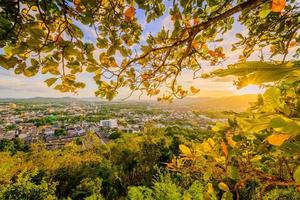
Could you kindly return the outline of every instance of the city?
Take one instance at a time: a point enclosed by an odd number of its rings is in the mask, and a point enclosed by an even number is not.
[[[105,143],[118,132],[131,133],[143,132],[146,124],[152,123],[156,128],[164,128],[170,126],[178,126],[179,121],[182,128],[197,128],[205,130],[210,128],[218,122],[227,121],[224,119],[218,119],[210,118],[204,115],[198,114],[190,110],[181,110],[160,105],[156,103],[143,102],[138,105],[129,102],[113,103],[88,102],[84,101],[49,103],[38,103],[34,102],[21,102],[17,103],[9,102],[4,102],[0,104],[0,140],[11,140],[17,138],[24,140],[28,144],[42,142],[50,149],[62,147],[67,143],[84,136],[88,133],[94,133]]]

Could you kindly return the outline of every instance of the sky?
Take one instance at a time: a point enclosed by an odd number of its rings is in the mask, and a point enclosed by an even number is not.
[[[0,67],[0,98],[19,98],[42,97],[94,97],[94,93],[97,89],[97,87],[93,80],[92,74],[86,73],[80,74],[77,79],[86,83],[86,87],[78,92],[78,94],[66,93],[62,93],[46,86],[44,82],[49,76],[40,74],[35,77],[28,78],[23,75],[15,75],[13,70],[6,70]],[[264,89],[257,86],[249,86],[238,91],[233,84],[233,79],[232,77],[208,79],[197,79],[193,80],[193,73],[184,70],[179,78],[179,81],[183,86],[188,87],[192,85],[200,89],[200,92],[194,97],[219,97],[237,95],[262,93]],[[172,29],[172,22],[167,9],[164,15],[150,24],[146,23],[145,17],[143,12],[137,10],[136,16],[143,29],[142,40],[145,39],[150,32],[154,34],[163,27],[167,29]],[[232,30],[224,35],[223,45],[226,56],[226,61],[224,62],[224,66],[237,60],[241,52],[238,51],[230,52],[231,46],[236,40],[235,35],[237,33],[245,33],[245,28],[236,21],[232,29]],[[95,42],[95,33],[93,29],[85,26],[81,26],[85,34],[85,40],[91,42]],[[128,89],[125,88],[120,90],[117,99],[125,98],[129,93]],[[210,71],[220,66],[215,67],[211,66],[209,67],[204,67],[203,71]],[[257,55],[254,54],[250,59],[257,60]],[[130,98],[133,99],[139,95],[134,95]],[[146,97],[142,97],[142,99],[149,99]]]

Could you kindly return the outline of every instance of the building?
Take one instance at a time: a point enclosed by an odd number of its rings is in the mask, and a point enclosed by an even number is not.
[[[101,120],[100,122],[100,126],[106,128],[117,128],[118,126],[117,119],[111,119],[107,120]]]
[[[10,130],[9,132],[8,130],[2,139],[6,139],[11,140],[15,138],[16,136],[16,130]]]
[[[50,136],[54,135],[55,131],[52,127],[45,127],[44,130],[44,135],[49,136]]]

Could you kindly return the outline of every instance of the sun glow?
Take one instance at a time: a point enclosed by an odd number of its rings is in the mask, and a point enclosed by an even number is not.
[[[241,89],[235,91],[234,94],[238,95],[251,94],[259,94],[264,93],[265,89],[266,88],[262,88],[257,85],[250,85],[248,86],[247,86]]]

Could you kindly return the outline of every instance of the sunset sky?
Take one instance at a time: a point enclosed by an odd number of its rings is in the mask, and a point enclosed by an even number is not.
[[[37,96],[44,97],[62,97],[66,96],[77,97],[94,97],[94,91],[96,91],[97,87],[93,80],[93,75],[88,73],[83,73],[78,76],[78,79],[86,83],[86,88],[78,91],[78,94],[66,93],[61,93],[51,88],[48,88],[44,82],[50,76],[46,75],[39,75],[35,77],[28,78],[23,75],[15,75],[11,69],[10,71],[0,68],[0,98],[14,98],[37,97]],[[249,86],[241,90],[238,90],[234,87],[232,78],[204,79],[197,79],[193,80],[193,76],[191,72],[183,71],[179,80],[186,88],[192,85],[202,90],[197,95],[197,97],[216,97],[249,94],[260,93],[265,91],[257,86]],[[236,21],[232,30],[224,36],[223,46],[226,54],[226,60],[222,66],[203,66],[203,73],[219,67],[224,67],[228,64],[236,62],[241,52],[238,51],[230,52],[231,46],[236,40],[235,35],[237,33],[245,33],[245,29]],[[150,32],[154,34],[163,27],[167,29],[172,29],[172,23],[167,10],[164,16],[157,20],[147,25],[144,15],[141,11],[138,10],[136,15],[143,28],[142,40],[145,40]],[[96,42],[96,35],[93,29],[85,26],[81,25],[86,35],[84,40],[91,42]],[[126,89],[122,89],[116,99],[126,97],[130,91]],[[257,60],[257,55],[253,54],[249,60]],[[134,98],[139,95],[133,95]]]

